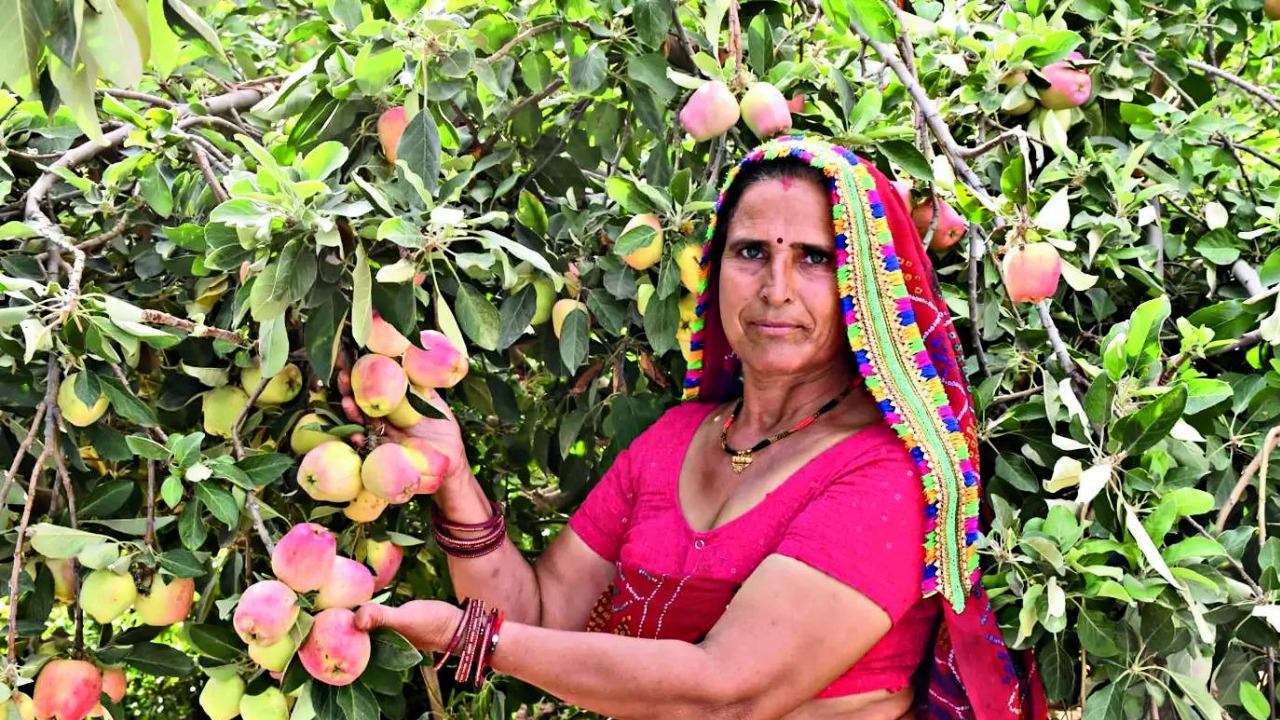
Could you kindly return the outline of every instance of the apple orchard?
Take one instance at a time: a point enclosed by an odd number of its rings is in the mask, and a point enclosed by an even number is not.
[[[553,0],[483,3],[466,0],[0,0],[0,406],[6,653],[0,685],[0,720],[191,717],[220,720],[593,717],[510,678],[489,675],[479,688],[460,686],[395,632],[356,629],[353,607],[452,596],[446,563],[429,530],[431,498],[451,460],[429,442],[399,432],[447,404],[463,429],[469,463],[490,497],[504,503],[511,541],[535,558],[621,450],[679,398],[689,347],[701,239],[725,170],[758,140],[787,132],[819,133],[851,148],[894,178],[933,261],[962,339],[980,421],[981,467],[991,512],[981,549],[985,584],[1009,646],[1034,649],[1054,710],[1102,718],[1274,719],[1280,623],[1280,501],[1265,487],[1280,440],[1280,119],[1280,0],[1019,0],[1012,2]]]

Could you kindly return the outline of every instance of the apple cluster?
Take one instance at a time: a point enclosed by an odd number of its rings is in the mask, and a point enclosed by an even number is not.
[[[758,138],[765,140],[792,128],[792,106],[776,87],[766,82],[757,82],[750,85],[739,103],[725,82],[714,80],[704,84],[695,91],[679,113],[679,120],[687,132],[699,142],[721,136],[730,130],[741,118]]]
[[[87,660],[55,659],[46,663],[41,669],[31,696],[23,692],[14,692],[7,701],[0,702],[0,718],[11,718],[15,713],[23,720],[81,720],[87,717],[105,717],[106,711],[100,702],[100,696],[105,693],[113,703],[121,703],[126,691],[126,678],[123,669],[118,667],[101,668]]]

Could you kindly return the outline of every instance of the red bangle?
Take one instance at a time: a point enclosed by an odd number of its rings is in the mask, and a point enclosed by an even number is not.
[[[485,670],[490,667],[493,656],[498,646],[500,630],[506,615],[500,610],[496,609],[492,611],[489,631],[485,640],[482,658],[478,668],[475,681],[478,687],[483,681],[485,676]]]

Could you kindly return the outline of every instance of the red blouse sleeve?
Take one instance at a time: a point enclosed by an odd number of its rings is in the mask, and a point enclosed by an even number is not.
[[[593,489],[579,508],[570,518],[569,526],[595,552],[609,562],[617,562],[635,502],[636,494],[630,459],[633,451],[629,448],[620,452],[609,469]]]
[[[887,612],[895,626],[920,597],[924,557],[923,544],[926,506],[919,474],[911,456],[900,446],[873,454],[854,469],[836,476],[829,485],[819,491],[792,521],[776,552],[800,561],[856,589]]]

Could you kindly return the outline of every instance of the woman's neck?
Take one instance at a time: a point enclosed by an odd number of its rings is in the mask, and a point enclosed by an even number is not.
[[[756,432],[766,435],[791,427],[816,411],[825,403],[838,395],[853,382],[852,372],[842,368],[808,376],[763,377],[744,369],[743,405],[735,422],[749,433]]]

